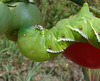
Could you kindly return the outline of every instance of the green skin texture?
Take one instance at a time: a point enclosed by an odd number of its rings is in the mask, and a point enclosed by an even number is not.
[[[10,10],[9,9],[4,3],[0,2],[0,35],[4,34],[7,30],[7,28],[8,30],[11,25],[12,20],[12,16]]]
[[[12,25],[10,30],[9,28],[5,34],[8,39],[13,41],[17,41],[18,36],[18,32],[19,28],[20,28],[26,25],[32,25],[39,24],[43,25],[43,20],[42,15],[39,9],[34,5],[30,3],[18,2],[14,3],[10,6],[17,6],[15,7],[10,7],[11,13],[12,11],[13,20]]]
[[[18,35],[18,39],[17,43],[20,50],[23,55],[34,61],[36,61],[40,62],[48,60],[55,57],[56,56],[62,53],[68,46],[76,42],[85,42],[89,43],[94,46],[98,48],[100,48],[100,38],[99,34],[100,30],[99,25],[100,27],[100,19],[93,16],[91,12],[89,12],[88,4],[86,3],[85,3],[78,14],[68,19],[63,19],[58,22],[55,27],[51,28],[50,30],[46,31],[46,29],[41,30],[37,29],[37,25],[35,26],[26,26],[20,29]],[[51,47],[51,48],[48,52],[49,47]],[[62,49],[63,51],[61,51]]]

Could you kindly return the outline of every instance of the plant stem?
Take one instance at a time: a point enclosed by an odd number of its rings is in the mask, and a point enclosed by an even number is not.
[[[92,81],[91,78],[91,69],[88,69],[88,72],[89,80]]]
[[[88,69],[83,67],[82,70],[84,77],[84,78],[86,81],[90,81],[89,78],[88,73]]]

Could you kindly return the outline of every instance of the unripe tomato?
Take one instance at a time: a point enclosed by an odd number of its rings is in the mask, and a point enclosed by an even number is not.
[[[10,27],[12,19],[12,15],[9,9],[4,3],[0,2],[0,35],[4,34],[9,27]]]
[[[79,43],[75,43],[71,45],[64,51],[63,55],[67,58],[71,60],[77,64],[84,67],[91,68],[96,68],[94,69],[99,68],[100,68],[100,49],[96,48],[91,45],[87,43],[77,42]]]
[[[34,5],[30,3],[18,2],[11,5],[16,7],[10,7],[11,13],[12,11],[13,19],[12,28],[7,31],[6,33],[6,37],[11,40],[16,41],[17,41],[17,37],[19,28],[20,28],[26,25],[33,25],[38,24],[43,25],[43,20],[40,10]]]

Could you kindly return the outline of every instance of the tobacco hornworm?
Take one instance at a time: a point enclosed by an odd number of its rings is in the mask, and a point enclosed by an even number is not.
[[[100,19],[93,16],[93,15],[89,10],[88,5],[89,4],[85,3],[78,14],[68,19],[63,19],[58,22],[54,27],[49,30],[46,29],[39,25],[31,26],[26,26],[20,29],[18,35],[18,39],[17,43],[19,48],[23,55],[24,55],[32,60],[37,61],[41,61],[39,62],[45,61],[54,57],[62,53],[67,47],[76,42],[85,42],[89,43],[97,48],[100,48],[100,27],[99,29],[100,23]]]

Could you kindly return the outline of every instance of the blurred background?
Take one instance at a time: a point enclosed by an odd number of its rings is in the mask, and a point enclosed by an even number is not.
[[[8,39],[4,37],[6,36],[2,36],[1,38],[0,36],[0,81],[86,81],[86,78],[84,77],[82,67],[79,66],[71,61],[67,59],[61,55],[48,61],[42,62],[43,63],[38,62],[34,62],[23,56],[18,49],[17,44],[9,40],[6,40]],[[38,6],[43,16],[44,24],[45,28],[51,28],[61,19],[68,18],[71,16],[75,15],[80,9],[82,4],[82,0],[76,0],[77,1],[77,5],[74,0],[34,0],[36,6]],[[100,0],[83,0],[86,2],[92,7],[98,9],[99,12],[100,8]],[[91,70],[91,73],[92,81],[100,81],[100,73],[99,69],[95,70]],[[96,14],[94,11],[94,15],[98,17],[100,17],[97,12]],[[88,78],[87,81],[89,81]]]

